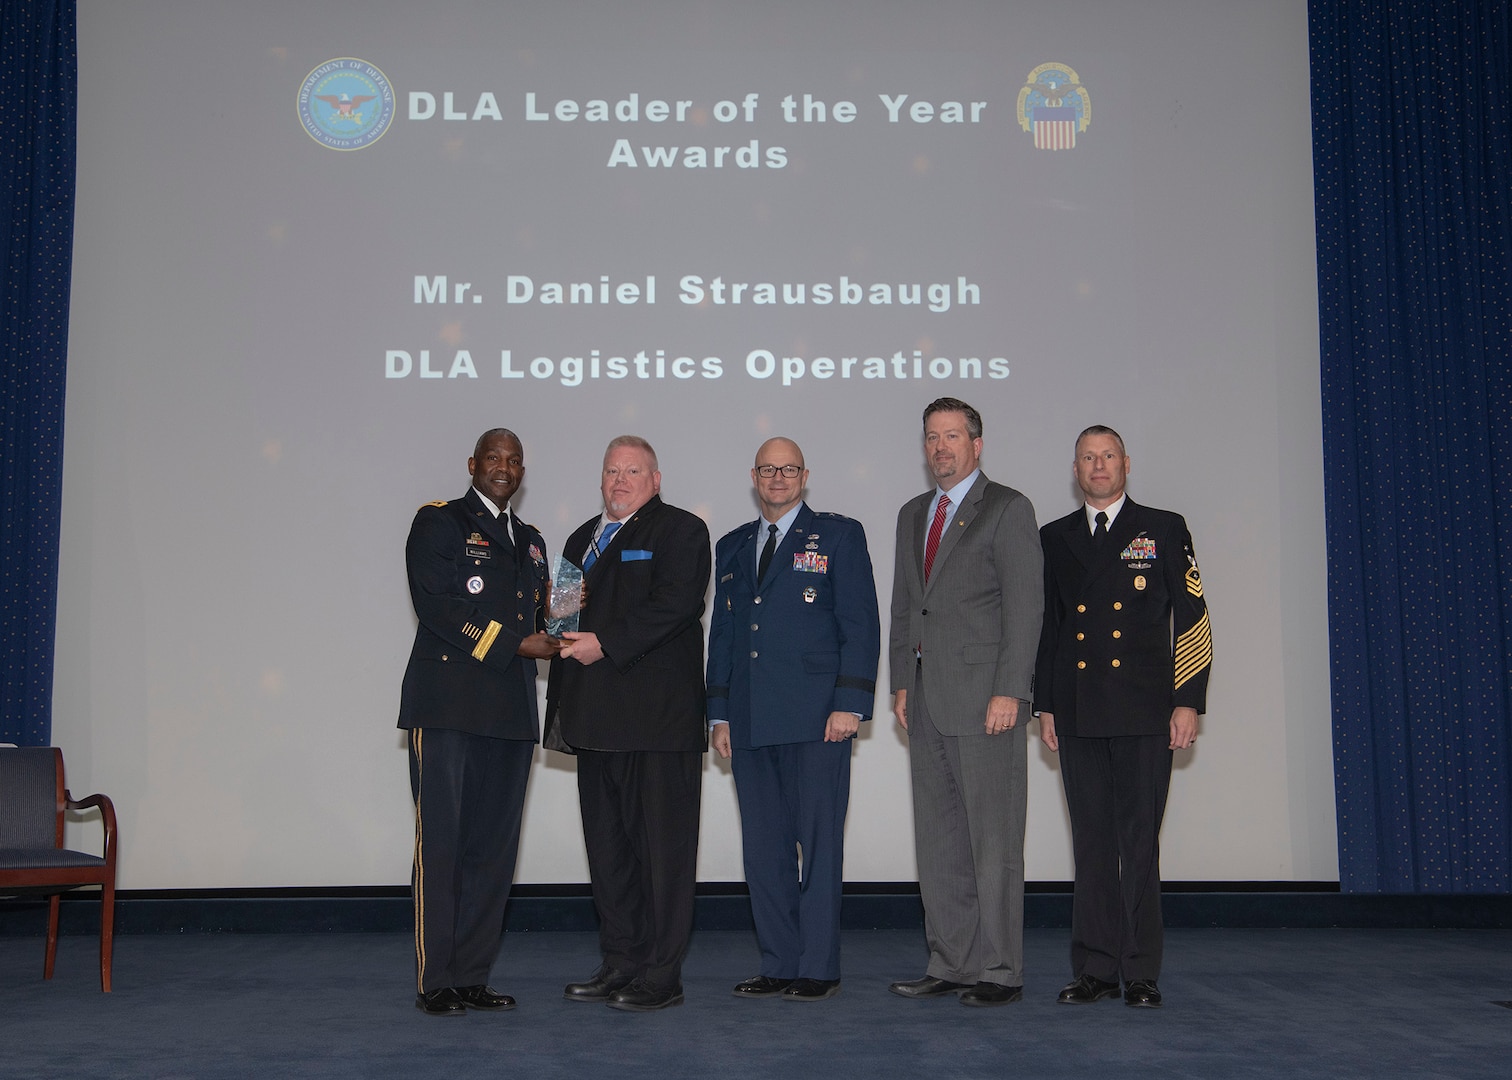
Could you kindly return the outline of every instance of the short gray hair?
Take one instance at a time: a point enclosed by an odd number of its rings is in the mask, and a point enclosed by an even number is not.
[[[660,471],[655,450],[647,440],[639,436],[633,435],[620,435],[611,440],[606,448],[605,455],[606,459],[614,450],[623,447],[630,447],[641,450],[649,456],[653,472]]]

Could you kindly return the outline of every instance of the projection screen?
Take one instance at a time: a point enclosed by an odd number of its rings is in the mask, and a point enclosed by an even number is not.
[[[643,434],[659,451],[665,499],[702,515],[715,537],[757,516],[749,471],[757,444],[774,433],[797,439],[810,467],[809,503],[864,522],[886,623],[897,507],[929,485],[920,444],[922,407],[943,394],[967,399],[985,416],[985,472],[1029,495],[1043,524],[1078,505],[1070,469],[1075,433],[1092,422],[1120,429],[1132,455],[1131,496],[1187,515],[1211,606],[1216,659],[1198,749],[1179,755],[1164,833],[1165,877],[1200,881],[1337,879],[1329,718],[1306,10],[1304,0],[766,0],[370,3],[79,0],[79,176],[67,411],[54,725],[75,789],[110,792],[121,816],[123,888],[385,885],[408,881],[413,825],[397,696],[415,625],[405,582],[403,541],[418,505],[464,494],[473,439],[496,424],[521,434],[528,472],[516,509],[555,545],[596,511],[603,445],[619,433]],[[856,745],[845,876],[852,881],[910,881],[915,873],[905,736],[892,720],[884,654],[875,715]],[[586,881],[572,759],[539,750],[528,799],[518,880],[545,884]],[[1056,763],[1031,731],[1028,878],[1070,879],[1069,837]],[[742,878],[737,807],[727,764],[707,761],[699,879]]]

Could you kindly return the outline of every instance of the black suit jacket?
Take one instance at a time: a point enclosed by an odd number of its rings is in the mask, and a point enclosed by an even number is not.
[[[573,748],[618,751],[699,751],[706,749],[703,630],[700,622],[711,571],[710,538],[703,520],[654,496],[621,526],[607,549],[585,576],[586,598],[579,629],[597,634],[605,656],[587,667],[569,658],[552,660],[547,704],[566,743]],[[599,520],[597,515],[576,529],[563,546],[563,557],[581,566]]]
[[[1128,498],[1101,546],[1093,544],[1083,507],[1041,528],[1045,581],[1045,611],[1036,665],[1034,711],[1054,713],[1056,734],[1087,737],[1168,734],[1172,708],[1185,705],[1203,713],[1211,655],[1211,636],[1201,580],[1186,523],[1180,515],[1139,505]]]
[[[406,544],[406,562],[412,600],[419,623],[403,683],[399,728],[438,727],[498,738],[537,741],[539,728],[536,698],[536,662],[515,654],[521,640],[543,626],[548,577],[542,534],[516,517],[516,536],[512,538],[471,488],[461,500],[427,504],[417,512]]]

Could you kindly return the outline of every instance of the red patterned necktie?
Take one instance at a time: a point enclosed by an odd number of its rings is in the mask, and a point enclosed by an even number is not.
[[[947,513],[950,503],[949,496],[942,495],[937,505],[927,538],[924,560],[924,581],[928,582],[940,542]]]

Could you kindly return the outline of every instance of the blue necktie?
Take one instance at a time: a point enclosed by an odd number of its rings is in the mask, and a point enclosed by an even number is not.
[[[586,571],[591,569],[623,523],[620,522],[607,522],[600,536],[592,542],[590,549],[584,561],[583,569]]]

